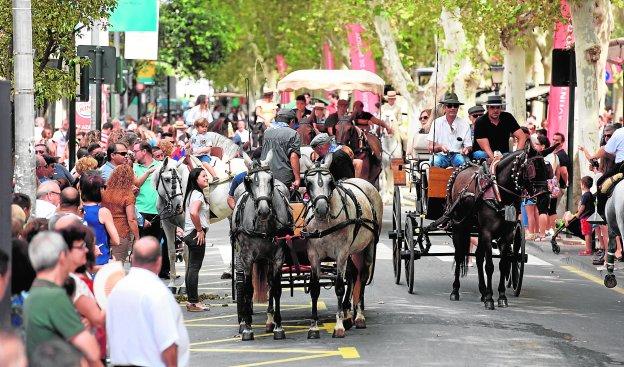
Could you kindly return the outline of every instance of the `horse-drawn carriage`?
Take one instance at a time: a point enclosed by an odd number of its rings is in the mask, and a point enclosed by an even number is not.
[[[457,169],[445,169],[432,166],[424,134],[416,139],[414,156],[399,164],[395,164],[396,170],[405,173],[406,181],[396,172],[393,205],[392,230],[388,232],[393,244],[393,267],[396,285],[400,283],[402,273],[404,272],[409,293],[413,293],[416,280],[414,271],[416,260],[426,257],[455,256],[455,279],[451,300],[459,300],[459,275],[466,272],[466,256],[476,256],[479,273],[479,287],[483,302],[491,291],[485,289],[479,251],[486,251],[486,271],[487,267],[487,256],[501,259],[501,273],[499,307],[505,307],[507,303],[503,287],[511,288],[516,297],[521,293],[525,264],[528,259],[525,248],[524,230],[518,216],[518,205],[521,198],[543,194],[542,186],[545,182],[542,155],[529,148],[510,153],[497,162],[491,163],[470,162]],[[455,248],[455,252],[440,252],[430,251],[432,247],[431,237],[451,236]],[[402,194],[413,195],[414,208],[404,212],[401,204]],[[470,251],[470,237],[479,237],[479,243],[476,254]],[[491,253],[492,249],[498,248],[499,254]],[[499,229],[490,228],[494,221]],[[493,301],[485,306],[493,309]],[[486,249],[479,249],[485,245]]]
[[[308,165],[302,172],[302,184],[305,188],[305,194],[291,193],[281,182],[274,180],[268,164],[272,156],[270,151],[264,161],[248,162],[249,169],[243,187],[239,188],[231,226],[231,243],[236,250],[233,259],[233,292],[237,303],[242,340],[252,340],[251,309],[253,301],[268,301],[266,329],[274,332],[274,339],[283,339],[285,334],[281,324],[280,301],[282,288],[290,289],[291,297],[295,287],[303,287],[312,297],[312,322],[307,338],[320,338],[317,305],[321,287],[334,287],[338,301],[334,337],[344,337],[346,329],[354,324],[359,328],[365,328],[364,307],[364,289],[373,279],[376,246],[381,228],[383,206],[378,190],[368,181],[355,178],[335,182],[330,172],[331,156],[327,157],[324,163]],[[305,71],[302,78],[295,72],[278,83],[279,90],[309,89],[382,91],[384,83],[377,75],[366,72],[341,71],[341,75],[350,77],[318,78],[318,71]],[[319,71],[334,75],[334,71]]]

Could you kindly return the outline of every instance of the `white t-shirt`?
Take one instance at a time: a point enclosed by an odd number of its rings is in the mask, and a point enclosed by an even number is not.
[[[74,296],[72,300],[74,304],[80,297],[85,296],[85,297],[94,299],[94,295],[93,294],[86,283],[76,274],[74,273],[70,273],[69,275],[73,280],[74,278],[75,285],[75,289]]]
[[[198,134],[193,135],[190,140],[192,149],[192,154],[195,155],[206,155],[206,153],[197,154],[197,150],[202,149],[200,148],[212,147],[213,143],[209,136],[208,137],[208,132],[207,132],[203,134],[196,133]]]
[[[209,208],[205,201],[203,193],[196,190],[192,191],[187,200],[188,200],[186,207],[185,216],[184,232],[184,236],[186,236],[192,232],[195,228],[195,227],[191,219],[190,210],[191,203],[196,201],[200,201],[201,205],[199,215],[202,228],[209,228]]]
[[[53,135],[52,139],[57,145],[56,152],[56,156],[61,158],[64,154],[66,147],[68,143],[68,131],[64,132],[60,131],[62,130],[57,130]]]
[[[435,144],[441,144],[446,146],[450,152],[461,152],[462,148],[468,147],[472,147],[472,133],[469,124],[464,120],[458,117],[449,125],[446,116],[441,116],[434,121],[434,126],[432,126],[428,134],[427,139],[428,142],[435,142]]]
[[[234,134],[240,137],[240,140],[243,145],[249,141],[249,131],[245,129],[244,129],[241,131],[236,130]]]
[[[624,129],[620,128],[615,131],[604,147],[604,150],[608,153],[615,155],[615,163],[620,163],[624,161]]]
[[[177,345],[178,366],[187,366],[189,361],[189,339],[180,308],[170,291],[154,272],[141,268],[132,267],[127,276],[120,280],[113,289],[109,296],[106,312],[106,327],[111,363],[113,365],[165,366],[161,358],[161,353],[173,344]]]
[[[211,112],[210,109],[207,109],[201,110],[199,105],[192,108],[191,108],[186,116],[185,120],[186,124],[190,126],[194,124],[197,119],[202,118],[206,118],[209,123],[212,123],[214,120]]]

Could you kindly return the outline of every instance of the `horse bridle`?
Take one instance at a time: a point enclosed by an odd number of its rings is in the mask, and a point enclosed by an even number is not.
[[[512,168],[512,172],[511,176],[513,181],[515,190],[522,193],[525,188],[520,185],[520,177],[524,181],[526,185],[530,186],[533,195],[517,195],[524,198],[531,198],[539,195],[545,192],[545,190],[539,191],[539,187],[547,187],[547,181],[536,181],[535,178],[537,175],[536,169],[534,161],[539,159],[544,160],[544,157],[539,155],[532,157],[528,157],[528,153],[525,151],[524,153],[514,158],[514,162]],[[511,191],[501,185],[497,185],[501,188],[506,191],[510,192]]]
[[[259,178],[255,175],[260,172],[266,172],[270,174],[271,178],[270,187],[273,188],[274,186],[274,180],[273,176],[270,171],[270,167],[257,165],[249,170],[245,178],[245,186],[247,191],[253,200],[254,202],[254,208],[257,208],[258,204],[262,201],[267,201],[268,206],[271,206],[273,195],[273,190],[270,190],[270,196],[258,196],[257,198],[251,189],[251,185],[258,182]]]
[[[317,185],[322,188],[324,184],[323,180],[323,176],[329,175],[331,179],[328,184],[330,185],[329,195],[319,195],[315,197],[311,200],[309,204],[314,207],[319,200],[324,199],[328,204],[332,197],[335,186],[335,182],[334,181],[333,176],[329,170],[329,169],[318,166],[309,170],[305,173],[304,180],[307,181],[309,177],[314,175],[318,175],[317,180]]]
[[[172,203],[174,199],[179,196],[183,196],[182,189],[182,183],[180,178],[177,173],[177,169],[171,169],[172,183],[170,192],[167,187],[163,181],[163,173],[166,171],[167,167],[163,165],[159,171],[157,184],[156,186],[156,190],[160,198],[164,205],[162,218],[167,219],[175,216],[182,213],[182,206],[178,203],[175,209]],[[161,195],[158,190],[161,182],[166,196]],[[180,190],[178,193],[177,187],[180,186]]]

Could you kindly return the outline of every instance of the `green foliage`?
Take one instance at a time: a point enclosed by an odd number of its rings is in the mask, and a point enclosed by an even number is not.
[[[223,61],[235,47],[240,33],[240,27],[236,26],[236,17],[229,6],[222,1],[214,0],[178,0],[162,3],[160,8],[159,27],[160,48],[159,57],[161,61],[170,65],[180,74],[198,77],[204,75],[206,71]]]
[[[35,96],[36,105],[40,106],[47,102],[74,95],[76,86],[74,78],[68,67],[69,63],[77,61],[74,44],[75,36],[82,27],[90,27],[96,19],[106,18],[116,3],[116,0],[39,0],[32,2],[32,24],[33,48],[35,52],[34,62]],[[6,51],[0,56],[0,77],[11,80],[13,75],[12,48],[12,0],[0,0],[0,48]],[[53,67],[48,63],[49,59],[61,60]]]

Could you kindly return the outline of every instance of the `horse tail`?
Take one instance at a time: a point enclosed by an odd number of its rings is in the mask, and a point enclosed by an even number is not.
[[[252,271],[252,282],[254,291],[253,298],[253,302],[263,303],[268,301],[268,289],[267,266],[263,264],[254,263]]]
[[[468,264],[470,249],[470,232],[462,230],[458,233],[453,235],[453,239],[455,250],[455,260],[454,267],[459,265],[459,269],[461,277],[466,277],[468,270]]]

